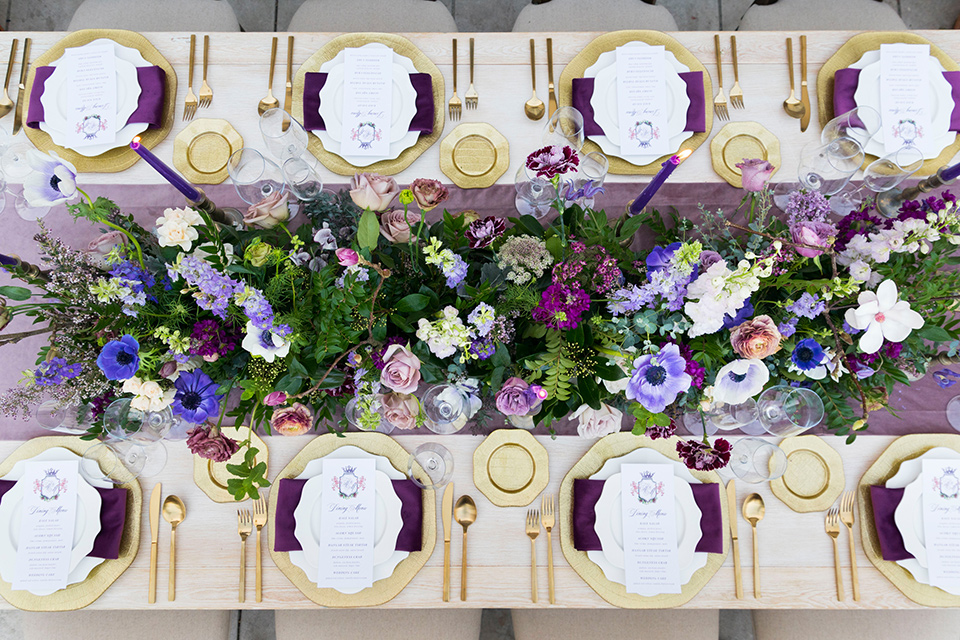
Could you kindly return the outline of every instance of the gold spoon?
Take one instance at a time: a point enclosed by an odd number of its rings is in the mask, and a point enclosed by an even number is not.
[[[278,37],[273,38],[270,63],[268,94],[258,103],[258,113],[261,115],[268,110],[279,107],[279,101],[272,93],[272,89],[274,76],[275,62],[278,44]]]
[[[454,510],[455,521],[463,527],[462,550],[461,591],[460,597],[462,601],[466,601],[467,569],[467,527],[475,522],[477,515],[476,505],[470,496],[464,495],[457,500]]]
[[[0,98],[0,117],[4,116],[14,108],[14,104],[9,95],[8,89],[11,76],[12,66],[15,62],[18,40],[16,38],[12,41],[10,56],[8,63],[2,98]]]
[[[530,39],[531,72],[532,76],[533,94],[530,100],[525,103],[524,111],[528,118],[535,121],[543,117],[545,110],[545,105],[537,96],[536,89],[535,45],[533,39]]]
[[[756,493],[752,493],[744,501],[742,509],[743,517],[751,524],[753,536],[753,558],[754,580],[754,590],[755,598],[759,599],[761,596],[760,579],[760,568],[758,551],[757,524],[763,519],[765,512],[765,506],[762,497]]]
[[[790,95],[783,103],[783,107],[786,113],[791,117],[798,119],[804,117],[805,109],[801,101],[795,97],[795,87],[794,72],[793,55],[792,38],[786,38],[787,48],[787,54],[790,77]]]
[[[168,597],[169,601],[175,601],[175,562],[176,530],[178,525],[185,519],[186,512],[185,505],[178,496],[170,495],[165,500],[163,504],[162,511],[163,518],[172,526],[171,536],[169,578]]]

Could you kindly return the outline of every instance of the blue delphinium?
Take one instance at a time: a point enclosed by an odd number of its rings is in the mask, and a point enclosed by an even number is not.
[[[217,417],[220,410],[220,399],[216,393],[218,386],[209,376],[200,369],[181,373],[174,385],[177,390],[171,407],[173,414],[179,416],[184,420],[196,424],[202,424],[208,419]]]
[[[126,380],[134,376],[139,368],[140,362],[138,341],[130,335],[124,335],[121,339],[108,342],[102,349],[97,359],[97,365],[103,372],[106,378],[112,380]]]
[[[786,306],[786,310],[800,317],[804,317],[812,320],[822,313],[825,308],[825,302],[817,296],[804,292],[796,302]]]
[[[57,386],[63,383],[65,380],[74,378],[80,375],[82,371],[82,366],[78,363],[68,365],[65,359],[60,357],[56,357],[40,364],[34,373],[34,381],[39,386]]]

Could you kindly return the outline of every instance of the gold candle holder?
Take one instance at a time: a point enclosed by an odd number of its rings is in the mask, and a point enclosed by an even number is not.
[[[221,208],[211,201],[202,189],[197,189],[201,197],[196,201],[187,201],[191,207],[208,214],[213,221],[221,225],[232,226],[239,229],[243,227],[243,215],[238,209],[230,207],[225,208]]]
[[[940,187],[952,184],[955,180],[945,180],[941,173],[949,167],[943,166],[936,173],[928,177],[915,186],[904,190],[894,189],[878,194],[876,201],[876,209],[884,216],[890,218],[897,216],[900,208],[904,202],[917,199],[920,195],[934,190]]]

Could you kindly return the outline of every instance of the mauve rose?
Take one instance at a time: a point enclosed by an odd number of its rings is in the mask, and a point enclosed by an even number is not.
[[[198,426],[187,433],[188,437],[186,443],[190,452],[200,457],[217,462],[225,462],[239,451],[239,445],[236,441],[225,436],[220,432],[211,436],[211,427]]]
[[[162,364],[158,372],[161,377],[165,378],[169,378],[177,373],[178,371],[177,363],[174,361],[168,361]]]
[[[705,250],[700,253],[699,263],[702,269],[705,270],[716,263],[722,261],[722,257],[718,252],[710,250]]]
[[[274,391],[267,395],[264,400],[264,404],[268,406],[277,406],[285,403],[287,398],[287,394],[282,391]]]
[[[350,190],[350,196],[354,203],[362,209],[369,209],[373,211],[385,211],[400,191],[400,189],[395,179],[376,174],[361,173],[356,175],[351,179]]]
[[[583,404],[569,418],[579,420],[577,431],[579,436],[585,438],[600,438],[609,434],[620,432],[623,415],[621,411],[608,405],[601,403],[601,408],[597,410],[592,409],[589,405]]]
[[[251,205],[243,216],[243,220],[246,225],[256,225],[264,229],[272,229],[289,218],[289,211],[285,194],[280,191],[275,191],[255,205]]]
[[[743,189],[749,192],[757,192],[762,191],[776,169],[772,164],[765,160],[759,159],[745,159],[741,162],[736,164],[736,167],[741,169],[742,183]]]
[[[380,220],[381,225],[380,230],[381,235],[390,242],[395,243],[405,243],[409,241],[411,236],[411,227],[419,223],[421,219],[421,213],[410,211],[405,214],[403,210],[395,210],[382,214]]]
[[[790,227],[793,242],[828,248],[831,243],[830,239],[836,236],[837,229],[833,224],[811,221],[803,221]],[[811,258],[821,255],[823,251],[805,247],[795,247],[795,251],[801,256]]]
[[[417,419],[420,409],[419,401],[414,395],[402,393],[388,393],[380,396],[381,407],[380,412],[382,417],[397,429],[410,430],[417,427]]]
[[[340,265],[347,267],[358,264],[359,260],[359,254],[354,250],[347,248],[338,248],[335,252],[337,258]]]
[[[388,346],[382,357],[384,365],[381,373],[380,382],[393,391],[399,393],[411,393],[416,391],[421,379],[420,369],[421,363],[418,357],[407,347],[397,344]]]
[[[105,269],[111,268],[105,261],[105,257],[115,248],[123,248],[128,240],[126,234],[120,231],[111,231],[100,235],[89,243],[85,253],[86,253],[88,260],[98,268]]]
[[[287,436],[292,436],[301,435],[307,432],[313,425],[313,413],[310,408],[300,403],[294,403],[292,406],[275,410],[271,419],[271,428],[279,434]]]
[[[425,212],[431,210],[446,200],[449,196],[448,190],[437,180],[418,178],[410,185],[410,189],[418,206]]]
[[[760,315],[746,320],[731,330],[731,344],[735,352],[743,358],[760,360],[775,353],[780,350],[781,335],[775,322],[768,315]]]
[[[531,387],[527,382],[517,377],[512,377],[505,381],[495,396],[495,403],[498,410],[505,415],[523,416],[533,412],[543,400],[535,393],[531,393]]]

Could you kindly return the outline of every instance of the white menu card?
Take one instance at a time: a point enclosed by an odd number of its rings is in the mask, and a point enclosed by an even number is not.
[[[911,44],[882,44],[880,51],[880,90],[881,118],[885,151],[891,153],[906,145],[916,146],[927,156],[931,141],[924,137],[931,129],[931,111],[929,70],[930,50],[929,45]]]
[[[924,536],[931,585],[949,590],[952,594],[960,592],[960,465],[957,460],[945,460],[923,459],[922,475],[923,487],[922,492]]]
[[[19,482],[24,484],[21,524],[17,551],[15,579],[12,586],[13,590],[52,590],[66,588],[72,556],[74,533],[77,517],[78,460],[68,461],[40,461],[24,463],[24,474]]]
[[[343,110],[341,142],[341,155],[388,156],[390,148],[390,127],[392,122],[393,72],[393,50],[388,48],[346,48],[344,56],[344,77]]]
[[[71,146],[80,147],[115,142],[117,127],[117,84],[115,47],[111,42],[98,45],[66,49],[63,63],[67,76],[66,97],[67,120],[70,126],[67,133]]]
[[[666,96],[665,63],[665,48],[661,46],[643,47],[618,47],[616,51],[617,78],[617,92],[621,155],[625,156],[648,155],[662,155],[669,152],[668,120]]]
[[[648,595],[681,592],[676,527],[676,514],[674,492],[674,472],[671,464],[622,464],[621,469],[624,563],[627,592]]]
[[[372,459],[335,459],[325,458],[323,462],[324,487],[321,501],[320,552],[319,572],[317,583],[319,587],[343,590],[363,589],[373,584],[373,561],[375,537],[376,462]]]

